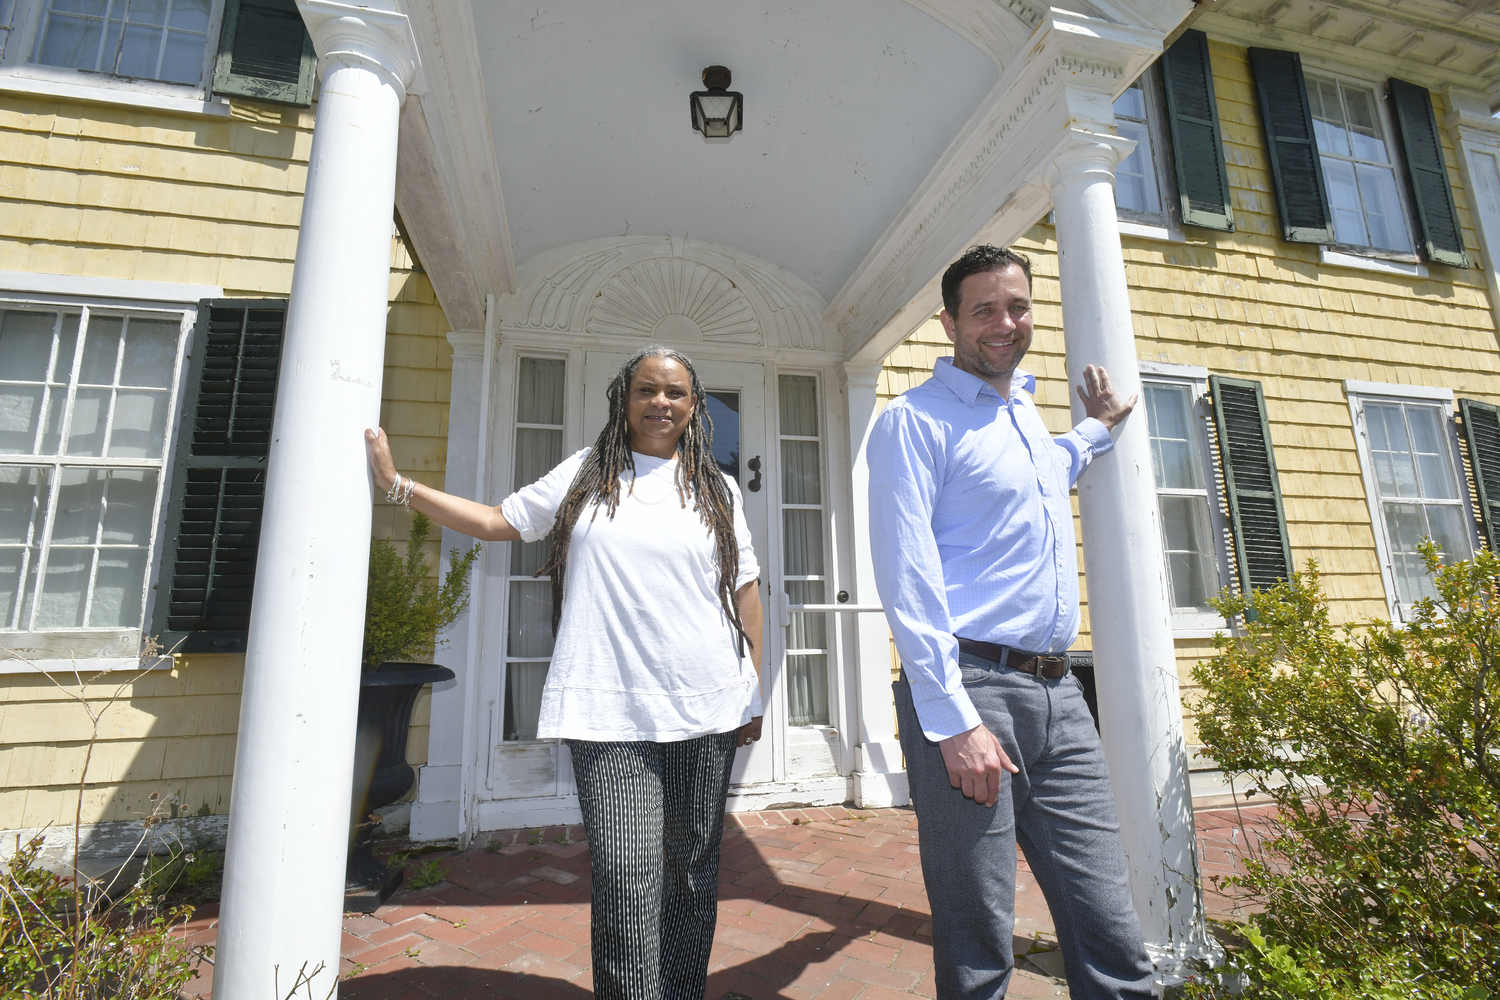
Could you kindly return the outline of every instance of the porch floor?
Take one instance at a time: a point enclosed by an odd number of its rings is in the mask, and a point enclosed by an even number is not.
[[[935,997],[928,906],[919,862],[916,815],[908,809],[863,810],[830,807],[731,814],[726,821],[720,882],[719,920],[709,974],[708,1000],[880,1000],[891,997]],[[589,939],[590,902],[588,845],[576,827],[483,833],[467,851],[428,854],[445,869],[446,880],[430,888],[402,891],[373,915],[346,915],[339,995],[346,1000],[513,998],[532,1000],[592,996]],[[1018,879],[1014,953],[1022,956],[1008,996],[1022,1000],[1067,995],[1052,922],[1045,902],[1022,857]],[[1265,833],[1271,810],[1259,808],[1198,810],[1197,830],[1210,917],[1244,917],[1237,900],[1214,890],[1211,879],[1236,871],[1240,856]],[[193,943],[210,943],[216,935],[217,906],[201,909],[186,930]],[[205,963],[186,995],[211,996],[212,968]]]

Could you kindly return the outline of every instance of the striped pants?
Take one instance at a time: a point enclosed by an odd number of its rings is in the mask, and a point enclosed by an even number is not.
[[[597,1000],[703,1000],[709,959],[717,918],[717,878],[726,798],[737,735],[734,731],[674,743],[568,741],[591,856],[592,906],[591,940],[594,989]]]

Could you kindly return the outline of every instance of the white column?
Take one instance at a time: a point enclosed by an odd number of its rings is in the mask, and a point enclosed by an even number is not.
[[[909,786],[896,733],[891,686],[889,633],[884,616],[877,613],[853,613],[852,671],[856,680],[855,698],[858,716],[855,752],[854,797],[857,806],[868,809],[909,803]],[[881,363],[846,363],[840,368],[846,405],[850,453],[852,457],[851,494],[852,587],[849,604],[856,606],[871,606],[880,604],[871,559],[868,497],[869,471],[864,447],[878,412],[876,386]]]
[[[262,1000],[294,994],[324,1000],[337,983],[355,725],[372,509],[363,430],[377,423],[380,409],[399,111],[417,69],[407,20],[393,10],[302,0],[298,4],[318,52],[321,83],[279,381],[244,681],[216,962],[215,992],[219,1000]]]
[[[443,634],[447,642],[438,647],[435,661],[455,671],[455,681],[433,685],[428,760],[419,770],[418,793],[412,809],[410,836],[413,840],[434,840],[458,837],[464,842],[471,833],[470,810],[472,791],[466,768],[476,733],[489,731],[487,726],[476,726],[482,658],[482,617],[477,611],[484,607],[487,548],[472,571],[469,611]],[[447,338],[453,349],[445,491],[482,501],[481,446],[485,405],[485,334],[477,332],[450,332]],[[454,548],[465,551],[475,540],[446,528],[440,534],[444,562]]]
[[[1095,656],[1101,728],[1137,908],[1148,949],[1159,969],[1169,969],[1186,956],[1204,954],[1207,938],[1197,886],[1198,868],[1177,673],[1146,414],[1140,408],[1114,431],[1115,450],[1095,461],[1080,481],[1079,489],[1091,640]],[[1049,170],[1055,213],[1067,366],[1075,420],[1084,416],[1070,386],[1082,385],[1082,370],[1088,363],[1106,367],[1116,388],[1128,396],[1141,388],[1113,190],[1113,167],[1134,145],[1110,135],[1074,131]]]

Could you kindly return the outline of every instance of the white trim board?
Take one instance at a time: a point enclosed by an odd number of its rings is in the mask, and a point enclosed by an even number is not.
[[[1398,397],[1408,399],[1453,401],[1455,397],[1453,389],[1351,380],[1344,380],[1343,384],[1346,395]]]
[[[113,299],[169,303],[197,303],[200,299],[224,297],[223,287],[192,284],[30,272],[0,271],[0,290],[16,293],[67,296],[90,299]]]
[[[222,98],[206,99],[166,92],[161,89],[172,85],[158,85],[149,89],[142,87],[113,87],[8,74],[0,75],[0,92],[5,92],[66,99],[93,104],[120,105],[136,109],[147,109],[185,115],[227,119],[231,113],[229,102]]]
[[[1209,376],[1209,370],[1206,366],[1191,365],[1145,360],[1138,360],[1138,370],[1143,375],[1152,375],[1206,381]]]

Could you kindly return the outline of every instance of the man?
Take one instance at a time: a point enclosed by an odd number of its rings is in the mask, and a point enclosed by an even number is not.
[[[932,915],[936,981],[939,1000],[1004,997],[1013,969],[1015,846],[1018,840],[1053,914],[1073,998],[1150,998],[1151,973],[1133,905],[1102,748],[1076,679],[1068,675],[1066,651],[1079,634],[1079,602],[1070,488],[1092,459],[1113,447],[1108,430],[1125,419],[1137,401],[1120,399],[1103,368],[1088,367],[1079,393],[1088,417],[1055,440],[1045,429],[1032,400],[1036,380],[1017,366],[1033,341],[1030,261],[1012,250],[980,245],[968,251],[944,274],[942,323],[956,354],[939,360],[932,378],[893,401],[878,419],[867,447],[875,576],[903,667],[895,692],[900,734],[919,823],[921,858]]]

